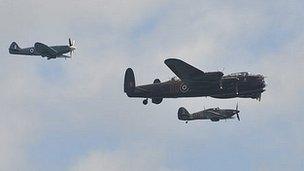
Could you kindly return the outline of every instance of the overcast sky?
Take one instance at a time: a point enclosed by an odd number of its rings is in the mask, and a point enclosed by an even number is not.
[[[304,54],[304,4],[302,0],[241,1],[237,0],[219,1],[190,0],[186,1],[166,0],[68,0],[64,1],[56,0],[49,1],[39,0],[0,0],[0,118],[0,170],[37,170],[98,171],[102,170],[113,171],[155,170],[168,171],[209,170],[250,170],[254,171],[281,170],[304,170],[304,121],[303,92],[304,80],[303,74]],[[226,100],[207,98],[166,99],[159,105],[151,104],[144,106],[141,99],[130,99],[123,93],[123,80],[125,69],[131,66],[134,70],[137,84],[152,83],[155,78],[165,81],[174,75],[163,62],[167,57],[177,57],[205,71],[213,71],[224,70],[225,74],[241,71],[266,75],[267,86],[260,102],[252,99],[230,99]],[[69,36],[76,41],[77,50],[72,59],[45,60],[39,57],[14,56],[8,54],[8,47],[12,41],[16,41],[20,47],[28,47],[39,41],[48,45],[67,44]],[[235,120],[221,121],[216,123],[209,121],[194,121],[186,124],[177,119],[177,109],[182,106],[194,113],[206,107],[234,108],[239,103],[241,122]]]

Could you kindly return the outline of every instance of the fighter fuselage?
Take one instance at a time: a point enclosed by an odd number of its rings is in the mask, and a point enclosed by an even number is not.
[[[44,56],[40,53],[42,52],[36,51],[38,50],[34,47],[22,48],[23,49],[19,48],[18,48],[17,44],[12,46],[9,49],[9,53],[19,55],[25,55],[40,56]],[[62,45],[64,46],[51,46],[49,47],[57,51],[59,56],[63,54],[68,53],[72,50],[74,50],[69,47],[71,46]],[[17,47],[14,47],[15,46]]]
[[[209,119],[212,121],[218,121],[222,119],[231,119],[235,118],[232,116],[237,115],[238,120],[239,118],[239,110],[237,109],[228,109],[212,108],[208,109],[198,112],[191,114],[183,107],[180,107],[178,111],[178,119],[180,120],[187,121],[187,122],[191,120],[198,120]]]

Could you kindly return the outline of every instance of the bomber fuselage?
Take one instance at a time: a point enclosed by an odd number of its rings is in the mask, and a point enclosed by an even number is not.
[[[248,75],[244,76],[223,76],[219,83],[219,81],[210,83],[202,82],[184,82],[178,79],[172,79],[168,81],[160,83],[155,83],[146,85],[136,86],[133,92],[127,93],[129,97],[157,98],[167,98],[190,97],[195,97],[210,96],[216,98],[232,98],[236,97],[251,98],[259,98],[265,87],[264,77],[260,75]]]

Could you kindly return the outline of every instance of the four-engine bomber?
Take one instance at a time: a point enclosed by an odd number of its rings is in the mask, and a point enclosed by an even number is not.
[[[142,104],[147,105],[149,97],[151,99],[153,104],[160,104],[164,98],[196,97],[205,97],[209,96],[215,98],[233,98],[237,97],[242,98],[249,98],[261,100],[261,95],[265,90],[265,86],[266,86],[263,75],[253,75],[246,72],[242,72],[225,75],[221,72],[204,72],[179,59],[170,58],[170,59],[165,60],[165,64],[175,73],[177,77],[174,77],[170,80],[162,83],[158,78],[154,80],[153,84],[151,84],[136,86],[134,73],[132,69],[128,68],[125,73],[124,84],[124,92],[130,97],[145,98]],[[50,46],[37,42],[35,43],[34,47],[24,48],[20,48],[16,42],[12,42],[9,48],[9,53],[11,54],[37,56],[47,57],[47,59],[64,58],[72,58],[72,53],[77,48],[73,45],[76,43],[69,38],[69,45],[61,46]],[[178,113],[178,119],[186,121],[187,124],[189,120],[205,119],[209,119],[212,121],[218,121],[222,119],[232,119],[234,115],[237,115],[238,120],[240,120],[238,106],[238,104],[235,110],[231,109],[210,108],[196,113],[191,114],[183,107],[179,108]],[[71,56],[63,55],[69,52]]]
[[[224,76],[223,72],[204,72],[192,66],[181,60],[172,58],[165,60],[165,63],[178,77],[162,83],[158,78],[154,80],[153,84],[151,84],[136,86],[134,73],[132,69],[128,68],[125,73],[124,90],[128,97],[132,97],[145,98],[142,103],[146,105],[148,102],[148,98],[152,99],[152,103],[156,104],[160,104],[164,98],[196,97],[207,97],[207,96],[215,98],[233,98],[237,97],[242,98],[249,98],[261,100],[261,95],[265,90],[265,86],[266,86],[263,75],[254,75],[244,72],[236,73]]]

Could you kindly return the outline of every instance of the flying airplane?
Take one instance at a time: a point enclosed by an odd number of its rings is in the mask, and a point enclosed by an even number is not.
[[[205,97],[209,96],[215,98],[233,98],[237,97],[244,98],[249,98],[261,100],[261,95],[265,90],[265,86],[266,86],[263,75],[254,75],[244,72],[236,73],[224,76],[223,72],[204,72],[194,67],[179,59],[170,58],[165,60],[165,63],[178,77],[162,83],[158,78],[154,80],[153,84],[151,84],[136,86],[135,81],[134,73],[132,69],[128,68],[125,73],[124,84],[124,91],[128,97],[133,97],[144,98],[143,103],[145,106],[148,102],[148,98],[152,99],[152,103],[156,104],[160,104],[164,98],[194,97]]]
[[[57,46],[48,46],[44,44],[37,42],[34,45],[34,47],[24,48],[20,48],[16,42],[12,42],[9,48],[9,53],[12,54],[23,55],[38,56],[47,57],[48,60],[58,58],[71,58],[73,53],[76,48],[74,45],[75,45],[75,41],[71,41],[71,39],[69,39],[69,45]],[[71,53],[70,54],[69,56],[65,55],[63,55],[67,53]]]
[[[234,109],[220,109],[219,107],[206,109],[202,111],[191,114],[183,107],[180,107],[178,111],[178,119],[181,120],[186,121],[186,123],[191,120],[196,120],[209,119],[214,122],[225,119],[234,119],[233,115],[236,115],[238,120],[240,121],[238,106],[238,104],[237,103],[235,111]]]

